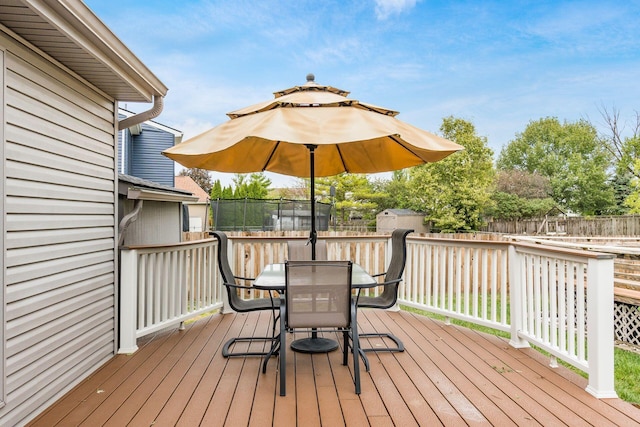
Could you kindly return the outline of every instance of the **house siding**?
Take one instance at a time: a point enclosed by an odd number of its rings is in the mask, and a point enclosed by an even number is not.
[[[4,387],[5,405],[0,411],[0,425],[22,425],[112,357],[115,351],[116,309],[115,272],[116,210],[116,152],[114,132],[115,102],[47,59],[35,53],[10,36],[0,31],[0,50],[4,51],[4,94],[3,183],[2,193],[4,237],[3,245],[4,335],[2,383]]]
[[[181,219],[181,204],[173,202],[165,202],[145,200],[141,211],[137,220],[130,224],[125,233],[123,245],[141,245],[164,244],[172,244],[181,241],[181,232],[182,228]],[[120,206],[123,216],[134,210],[134,201],[130,200],[120,200]]]
[[[174,161],[162,155],[161,152],[175,145],[175,138],[174,134],[156,128],[146,123],[141,123],[142,131],[139,135],[132,135],[128,130],[119,133],[119,145],[124,148],[124,168],[122,154],[118,160],[121,173],[123,173],[171,187],[174,187]],[[124,144],[121,142],[124,136]]]

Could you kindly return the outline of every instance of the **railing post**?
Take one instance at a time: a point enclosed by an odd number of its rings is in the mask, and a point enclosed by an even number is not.
[[[515,245],[509,245],[508,252],[509,285],[510,305],[510,318],[511,332],[510,345],[515,348],[525,348],[530,346],[527,340],[518,337],[518,333],[522,328],[524,306],[523,305],[523,278],[521,266],[521,260],[522,256],[517,252]]]
[[[121,255],[120,268],[121,272],[120,289],[120,333],[118,354],[130,354],[138,350],[136,337],[137,309],[137,293],[138,271],[138,251],[130,249],[121,249]]]
[[[601,255],[596,259],[588,259],[587,276],[587,347],[589,371],[588,376],[589,381],[586,391],[598,398],[617,398],[614,385],[614,329],[612,324],[614,317],[614,303],[613,299],[614,289],[614,255]]]

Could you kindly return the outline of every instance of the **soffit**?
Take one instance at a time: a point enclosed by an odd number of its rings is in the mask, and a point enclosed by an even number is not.
[[[166,96],[167,88],[95,15],[81,0],[3,0],[0,6],[0,23],[8,29],[68,68],[116,100],[134,102],[150,102],[154,95]]]

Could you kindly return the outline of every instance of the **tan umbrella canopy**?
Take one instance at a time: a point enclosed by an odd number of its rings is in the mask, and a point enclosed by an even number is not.
[[[348,92],[333,87],[316,84],[313,74],[308,74],[306,84],[274,93],[275,99],[228,113],[230,120],[203,133],[164,151],[163,154],[188,168],[198,168],[223,172],[245,173],[267,171],[301,177],[310,177],[311,202],[315,199],[314,177],[336,175],[343,172],[356,173],[371,173],[391,171],[440,160],[464,147],[396,119],[398,112],[347,98]],[[312,256],[315,260],[316,229],[315,224],[315,203],[311,203],[311,230]]]
[[[230,120],[167,150],[162,153],[186,167],[237,173],[268,171],[299,177],[310,177],[309,146],[314,146],[315,155],[314,176],[332,176],[343,172],[358,173],[371,173],[391,171],[440,160],[464,147],[396,119],[397,112],[347,98],[348,92],[315,83],[313,75],[307,75],[307,84],[274,93],[275,99],[228,113]]]

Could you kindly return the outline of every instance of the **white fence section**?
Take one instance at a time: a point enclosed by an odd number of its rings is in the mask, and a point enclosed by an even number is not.
[[[120,310],[120,334],[119,353],[131,353],[137,350],[136,339],[150,333],[175,325],[181,325],[184,321],[206,312],[220,308],[222,304],[222,288],[218,272],[217,256],[218,244],[212,239],[164,246],[160,245],[132,247],[121,249]]]
[[[570,250],[532,244],[518,243],[510,249],[511,280],[511,303],[512,333],[511,344],[517,347],[527,343],[533,344],[550,353],[553,365],[556,357],[588,373],[590,382],[586,390],[598,398],[616,397],[613,372],[614,360],[613,346],[614,340],[613,288],[614,274],[614,255],[584,251]]]
[[[400,288],[399,299],[401,304],[446,316],[466,321],[504,331],[510,331],[510,320],[508,316],[508,242],[426,238],[416,238],[410,237],[408,241],[407,258],[404,281]]]
[[[511,345],[518,347],[534,345],[548,352],[553,366],[558,358],[586,372],[589,378],[587,391],[599,398],[615,397],[613,353],[613,269],[614,255],[514,242],[429,238],[410,235],[407,241],[407,261],[404,280],[400,287],[399,302],[404,305],[511,333]],[[132,247],[121,250],[121,353],[135,352],[137,337],[181,322],[200,313],[222,307],[223,287],[217,271],[217,244],[215,240],[205,240],[168,246]],[[254,277],[268,264],[286,260],[286,241],[296,237],[230,236],[229,257],[233,271],[239,276]],[[328,242],[328,258],[354,261],[373,274],[383,272],[390,258],[390,240],[388,235],[347,236],[320,236]],[[247,297],[261,297],[258,293]]]

